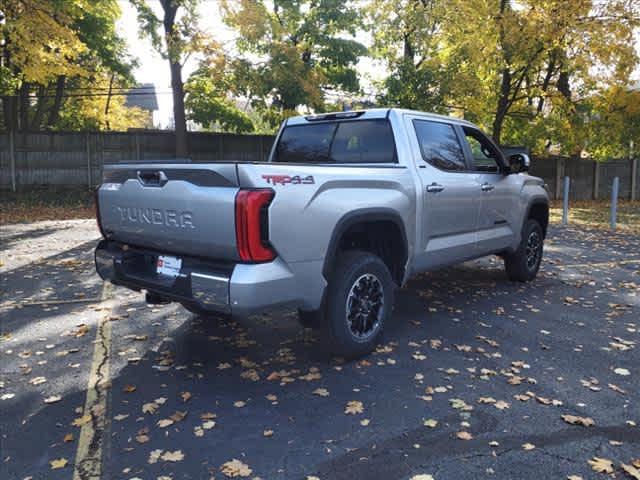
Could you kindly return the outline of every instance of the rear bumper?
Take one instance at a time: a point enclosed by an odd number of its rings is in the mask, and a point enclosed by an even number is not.
[[[285,262],[278,258],[272,262],[259,264],[239,264],[215,262],[195,257],[182,256],[182,267],[176,279],[156,274],[155,267],[157,256],[165,252],[126,246],[118,242],[103,240],[98,245],[95,252],[96,271],[102,279],[110,281],[114,284],[137,290],[143,289],[173,301],[193,303],[206,310],[244,316],[266,310],[272,307],[286,305],[304,307],[309,302],[304,298],[307,288],[296,280],[296,276]]]

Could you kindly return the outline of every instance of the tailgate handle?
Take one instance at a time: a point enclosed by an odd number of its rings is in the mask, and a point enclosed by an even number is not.
[[[168,179],[166,175],[163,171],[145,170],[140,170],[136,172],[139,180],[143,185],[148,186],[158,186],[160,187],[167,183]]]

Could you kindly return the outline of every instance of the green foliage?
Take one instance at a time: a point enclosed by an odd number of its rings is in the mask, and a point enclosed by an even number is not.
[[[228,98],[228,90],[223,82],[216,82],[215,72],[202,67],[192,75],[184,87],[187,93],[185,104],[188,111],[188,118],[208,129],[213,130],[217,129],[237,133],[245,133],[253,131],[254,127],[252,121],[248,115],[237,107],[232,99]]]
[[[593,136],[610,141],[607,152],[620,154],[629,134],[604,135],[595,118],[602,118],[606,110],[603,98],[611,99],[609,90],[612,85],[629,85],[630,74],[639,63],[634,49],[633,32],[640,24],[640,2],[636,0],[612,0],[605,2],[586,0],[518,0],[373,0],[365,12],[374,41],[373,54],[383,61],[390,73],[383,83],[380,99],[383,104],[459,114],[489,130],[498,142],[529,145],[536,153],[551,151],[567,154],[578,154],[585,149],[596,156],[604,151]],[[625,117],[618,124],[622,132],[629,121],[631,97],[618,95],[615,100],[624,104],[608,116]]]
[[[246,57],[235,63],[235,76],[253,100],[253,104],[274,121],[302,106],[317,110],[323,109],[326,89],[334,89],[355,92],[359,87],[355,66],[359,57],[366,53],[365,47],[353,39],[358,28],[361,24],[359,12],[353,4],[339,0],[278,0],[271,2],[260,0],[224,1],[223,8],[225,22],[236,30],[239,36],[237,46]]]
[[[85,95],[94,87],[111,77],[115,86],[127,86],[132,80],[131,71],[134,63],[127,53],[125,42],[116,32],[115,23],[121,13],[118,0],[103,0],[99,2],[88,2],[84,0],[4,0],[0,9],[1,16],[7,19],[0,26],[0,92],[3,96],[2,109],[5,128],[27,130],[72,128],[73,125],[92,125],[100,109],[103,117],[107,114],[105,108],[106,98],[92,98]],[[67,123],[62,119],[61,112],[66,116],[71,111],[75,112],[73,122]],[[131,115],[132,123],[123,124],[116,120],[123,127],[136,125],[136,115]],[[84,97],[75,91],[68,95],[70,88],[83,88]],[[84,120],[78,116],[84,114],[88,115]],[[92,109],[86,106],[91,103]]]

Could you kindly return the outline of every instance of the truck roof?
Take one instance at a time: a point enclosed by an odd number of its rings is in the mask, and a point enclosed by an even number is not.
[[[409,114],[436,120],[441,120],[462,125],[477,127],[472,123],[463,119],[432,113],[408,109],[396,108],[373,108],[369,109],[340,112],[330,112],[312,115],[303,115],[291,117],[286,120],[286,126],[307,124],[316,121],[353,118],[366,119],[386,118],[393,113],[400,115]]]

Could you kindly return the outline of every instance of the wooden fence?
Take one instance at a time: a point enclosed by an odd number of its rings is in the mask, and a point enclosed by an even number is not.
[[[100,182],[103,163],[127,160],[172,159],[174,150],[174,133],[169,131],[142,131],[138,132],[38,133],[12,134],[0,133],[0,189],[23,189],[38,186],[95,186]],[[635,199],[639,197],[640,174],[637,159],[600,162],[570,158],[533,158],[531,174],[543,177],[555,199],[562,196],[562,180],[565,175],[571,178],[570,199],[576,200],[609,198],[614,177],[620,177],[620,198]],[[193,162],[238,161],[261,161],[267,159],[274,137],[266,135],[243,135],[189,132],[190,157]]]

